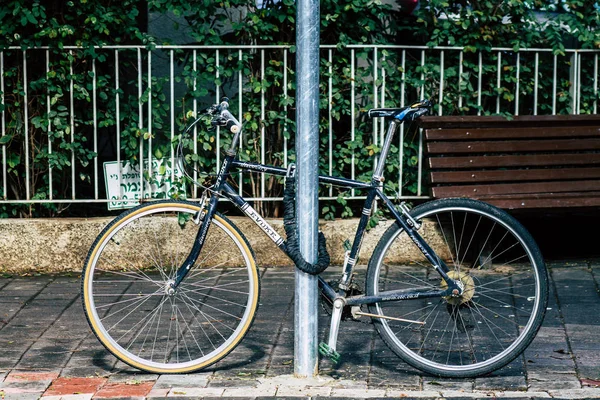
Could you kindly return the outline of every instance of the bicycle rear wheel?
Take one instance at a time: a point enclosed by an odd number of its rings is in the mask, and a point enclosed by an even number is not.
[[[379,334],[391,350],[412,366],[434,375],[446,377],[472,377],[486,374],[504,366],[517,357],[531,342],[542,323],[548,298],[547,272],[537,245],[522,225],[507,213],[488,204],[468,199],[446,199],[428,202],[410,211],[414,219],[422,223],[419,233],[450,269],[449,276],[462,282],[465,289],[461,297],[427,298],[378,303],[369,306],[369,312],[382,316],[373,320]],[[374,295],[389,290],[408,289],[433,291],[447,287],[437,272],[398,225],[394,224],[382,236],[369,263],[367,274],[367,295]],[[401,260],[411,258],[411,263]]]
[[[259,279],[253,254],[247,240],[231,222],[219,214],[214,216],[200,255],[186,277],[172,294],[169,290],[169,283],[173,281],[178,267],[183,263],[194,243],[201,222],[195,222],[194,218],[201,209],[196,203],[166,200],[140,206],[121,214],[102,231],[92,246],[85,262],[82,279],[82,298],[86,316],[93,331],[103,345],[115,356],[131,366],[154,373],[186,373],[206,367],[226,356],[242,339],[251,325],[258,305]]]

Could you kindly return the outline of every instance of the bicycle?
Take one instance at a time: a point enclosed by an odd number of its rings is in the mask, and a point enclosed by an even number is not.
[[[342,316],[348,313],[369,318],[388,347],[405,362],[429,374],[445,377],[475,377],[497,370],[518,357],[532,341],[542,323],[548,298],[547,272],[538,246],[523,226],[509,214],[484,202],[468,199],[445,199],[428,201],[409,210],[404,203],[397,206],[382,191],[384,165],[395,132],[403,121],[414,120],[428,112],[431,105],[427,100],[403,108],[371,109],[367,115],[386,119],[389,123],[377,166],[370,183],[332,176],[320,176],[318,182],[366,191],[366,197],[352,246],[346,252],[342,275],[337,282],[328,283],[320,275],[318,280],[322,295],[333,305],[328,341],[320,345],[320,353],[337,360],[336,344]],[[108,351],[130,366],[153,373],[185,373],[200,370],[220,360],[238,345],[251,326],[258,306],[260,283],[253,251],[243,233],[225,216],[217,211],[220,198],[226,198],[257,224],[278,247],[289,255],[291,246],[250,205],[227,180],[230,172],[237,169],[291,178],[289,169],[255,163],[239,161],[236,157],[242,126],[229,111],[226,100],[207,109],[204,116],[234,135],[212,186],[205,188],[200,201],[161,200],[140,205],[119,215],[100,233],[89,251],[82,274],[82,299],[86,317],[95,335]],[[353,291],[354,266],[376,197],[395,221],[381,237],[368,263],[364,294]],[[410,251],[414,260],[410,263],[397,260],[400,251]],[[184,136],[200,121],[201,116],[187,127]]]

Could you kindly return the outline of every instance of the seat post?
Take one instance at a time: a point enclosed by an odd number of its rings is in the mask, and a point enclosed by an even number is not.
[[[373,179],[378,180],[383,177],[383,171],[385,164],[386,159],[396,130],[399,123],[396,119],[392,119],[389,125],[388,130],[385,137],[383,147],[382,147],[378,163],[373,176]]]

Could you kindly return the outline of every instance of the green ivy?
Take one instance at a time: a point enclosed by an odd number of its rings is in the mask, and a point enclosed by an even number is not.
[[[6,193],[0,193],[10,199],[24,199],[28,174],[31,199],[70,198],[73,178],[78,198],[94,198],[96,186],[104,189],[94,179],[96,157],[100,162],[115,159],[118,151],[122,160],[139,163],[141,157],[169,158],[172,153],[169,77],[148,77],[148,57],[170,57],[169,50],[157,50],[155,45],[168,43],[144,33],[146,10],[153,14],[168,13],[185,19],[190,37],[198,45],[286,45],[286,49],[202,51],[174,50],[178,71],[175,84],[186,93],[175,105],[175,130],[178,134],[193,116],[191,110],[216,100],[217,92],[237,99],[239,75],[243,76],[242,111],[234,100],[231,111],[245,122],[241,159],[281,166],[294,161],[295,115],[295,0],[264,1],[261,9],[251,0],[210,1],[206,0],[124,0],[120,2],[9,0],[0,8],[0,48],[4,63],[4,100],[0,107],[6,117],[5,136],[0,138],[7,165]],[[374,106],[374,89],[390,108],[427,96],[446,114],[524,114],[573,113],[574,103],[583,114],[593,112],[599,97],[589,79],[595,69],[595,53],[581,53],[581,96],[573,100],[572,48],[598,49],[600,45],[599,12],[595,2],[563,0],[452,1],[448,0],[422,1],[412,16],[386,2],[375,0],[340,1],[321,1],[321,43],[337,45],[321,51],[320,170],[348,178],[354,170],[356,179],[369,180],[381,145],[381,128],[375,136],[372,122],[363,112]],[[386,190],[388,194],[418,195],[418,134],[408,131],[403,142],[392,146],[386,169]],[[218,143],[214,131],[198,128],[196,143],[186,138],[185,146],[199,151],[189,159],[205,172],[215,172],[217,153],[231,144],[225,134]],[[344,189],[322,187],[321,195],[337,198],[323,203],[322,215],[327,219],[353,216],[355,206]],[[2,216],[53,216],[73,211],[61,202],[22,206],[2,205]],[[354,48],[354,60],[347,46],[354,44],[412,44],[461,47],[464,51],[376,49]],[[247,173],[240,177],[247,196],[262,197],[262,178]],[[266,196],[282,196],[282,182],[267,176],[264,186]],[[280,202],[257,202],[256,206],[264,215],[281,216]],[[548,48],[549,52],[539,54],[537,76],[534,54],[519,49]],[[145,46],[140,50],[93,47],[116,44]],[[177,184],[171,196],[185,197],[184,186]],[[23,50],[27,53],[27,87],[24,87]],[[27,97],[28,126],[23,125],[25,93]],[[94,109],[99,143],[94,143]],[[356,127],[354,139],[349,136],[352,124]],[[115,87],[115,73],[119,72],[119,88]],[[374,61],[377,65],[377,79],[373,79]],[[48,45],[48,51],[30,49]],[[557,79],[552,80],[556,62]],[[355,61],[354,76],[349,67]],[[77,176],[71,176],[74,162]],[[288,64],[282,63],[285,50]],[[79,46],[67,51],[65,46]],[[138,100],[139,84],[143,90]]]

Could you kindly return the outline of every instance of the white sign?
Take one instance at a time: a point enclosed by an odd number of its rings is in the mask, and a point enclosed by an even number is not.
[[[148,160],[144,161],[144,168],[143,175],[140,174],[139,168],[139,164],[132,164],[128,161],[121,161],[121,169],[116,161],[104,163],[104,171],[106,186],[107,198],[111,200],[108,204],[108,210],[131,208],[141,203],[139,201],[142,197],[143,192],[143,199],[149,199],[168,198],[172,191],[181,189],[185,189],[183,182],[178,186],[173,186],[172,175],[174,178],[175,182],[182,182],[182,172],[176,165],[173,172],[168,159],[152,159],[151,177]]]

